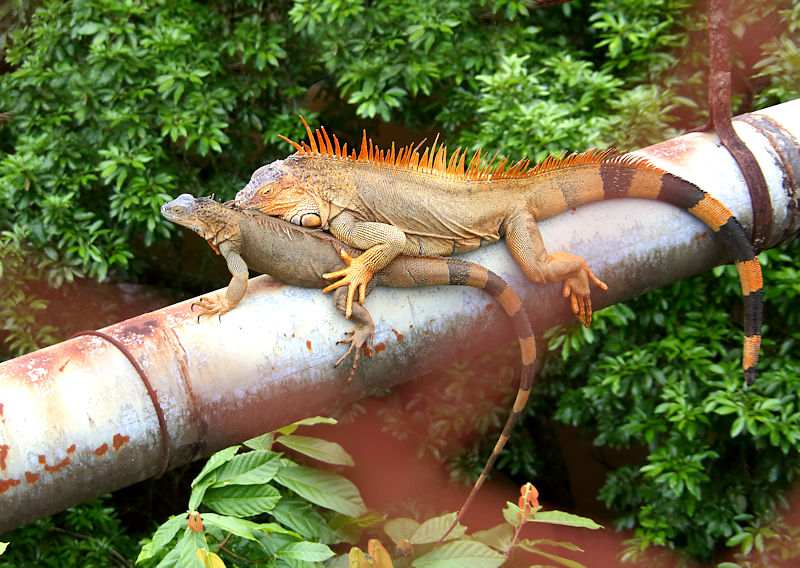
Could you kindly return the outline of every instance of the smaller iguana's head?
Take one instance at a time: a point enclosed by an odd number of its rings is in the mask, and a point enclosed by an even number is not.
[[[258,210],[269,215],[278,217],[304,227],[318,227],[323,223],[319,205],[309,190],[307,180],[299,175],[291,158],[284,160],[279,160],[258,168],[252,175],[249,183],[236,194],[235,203],[238,208]]]
[[[207,197],[196,198],[188,194],[182,194],[175,199],[164,203],[160,209],[161,214],[168,220],[193,230],[205,239],[210,239],[217,234],[224,221],[221,217],[224,206]]]

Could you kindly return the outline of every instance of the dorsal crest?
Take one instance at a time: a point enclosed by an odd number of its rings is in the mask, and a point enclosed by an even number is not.
[[[329,136],[323,125],[313,131],[301,115],[309,140],[298,143],[284,136],[278,135],[297,150],[296,155],[329,157],[345,161],[366,163],[399,168],[438,175],[446,179],[486,180],[523,179],[558,170],[586,165],[614,164],[639,166],[659,170],[644,158],[618,152],[613,148],[602,150],[595,148],[579,153],[567,154],[563,152],[551,155],[533,166],[526,157],[514,163],[507,156],[498,159],[498,152],[491,157],[478,148],[467,163],[468,149],[457,148],[448,158],[447,148],[442,143],[437,146],[438,135],[431,146],[419,152],[424,140],[417,145],[410,144],[399,149],[392,143],[390,150],[382,150],[363,132],[360,150],[351,149],[348,153],[347,144],[341,145],[335,133]]]

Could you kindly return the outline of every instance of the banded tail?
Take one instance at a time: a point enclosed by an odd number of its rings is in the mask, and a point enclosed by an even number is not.
[[[522,307],[521,300],[511,287],[499,276],[483,267],[455,259],[447,258],[446,264],[450,277],[450,283],[456,285],[466,285],[481,289],[494,298],[511,320],[515,332],[519,340],[522,362],[519,388],[510,414],[488,460],[453,523],[439,541],[440,543],[458,524],[479,490],[487,478],[518,421],[528,399],[533,382],[536,353],[535,340],[527,314]]]
[[[658,169],[646,162],[641,162],[633,161],[658,174],[657,180],[636,180],[641,172],[631,172],[624,161],[616,164],[613,160],[600,166],[600,176],[603,181],[604,199],[625,198],[629,197],[652,199],[672,204],[685,210],[702,221],[725,240],[732,254],[740,279],[744,305],[744,334],[742,368],[747,385],[752,385],[755,380],[760,347],[763,312],[763,283],[760,265],[754,248],[747,233],[737,219],[724,205],[704,191],[690,182],[672,174]]]

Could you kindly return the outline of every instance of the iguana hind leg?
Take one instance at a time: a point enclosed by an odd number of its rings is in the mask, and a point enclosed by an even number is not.
[[[357,326],[345,333],[349,336],[338,341],[336,344],[349,343],[348,348],[333,366],[336,367],[346,359],[349,355],[353,353],[353,362],[350,374],[346,380],[349,385],[357,369],[362,349],[367,356],[371,357],[371,346],[373,342],[375,327],[374,323],[367,309],[355,303],[352,307],[352,319]],[[344,314],[346,310],[347,295],[342,287],[334,291],[333,304],[335,308]]]
[[[519,213],[510,220],[506,229],[506,240],[510,253],[528,277],[534,282],[541,283],[563,282],[562,294],[565,298],[569,298],[572,311],[585,326],[589,327],[592,317],[592,311],[590,291],[590,282],[605,291],[609,287],[592,273],[584,259],[563,251],[558,251],[550,254],[546,252],[541,236],[533,216],[528,210]]]

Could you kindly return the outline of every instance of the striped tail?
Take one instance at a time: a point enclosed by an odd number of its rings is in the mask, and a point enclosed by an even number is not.
[[[660,169],[641,158],[629,155],[613,157],[599,166],[603,189],[603,199],[630,198],[654,199],[680,207],[695,216],[724,238],[733,257],[740,279],[744,304],[744,340],[742,366],[746,383],[752,385],[756,377],[756,370],[760,347],[763,310],[763,283],[760,265],[747,233],[736,218],[724,205],[690,182]]]
[[[756,253],[747,233],[739,222],[727,208],[704,191],[687,181],[668,173],[663,173],[657,199],[685,209],[706,224],[725,239],[734,257],[735,265],[739,274],[744,304],[744,337],[742,366],[746,383],[751,386],[756,378],[756,371],[760,348],[763,311],[763,283],[761,269]]]
[[[458,524],[479,490],[487,478],[499,455],[509,438],[528,399],[533,382],[536,353],[535,341],[529,319],[522,306],[521,300],[511,287],[499,276],[481,266],[455,259],[448,258],[446,262],[450,277],[450,285],[467,285],[481,289],[494,298],[511,320],[515,332],[519,339],[522,361],[519,389],[511,412],[488,460],[453,523],[439,541],[441,543]]]

